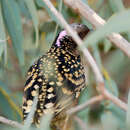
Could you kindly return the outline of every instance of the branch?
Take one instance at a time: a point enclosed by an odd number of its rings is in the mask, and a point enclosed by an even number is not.
[[[82,104],[72,108],[67,111],[67,114],[73,114],[80,111],[85,108],[89,106],[90,105],[94,104],[103,100],[105,98],[101,95],[97,96],[94,97]]]
[[[125,103],[120,100],[116,97],[111,94],[107,91],[105,89],[104,93],[101,94],[103,95],[96,96],[92,98],[84,103],[79,105],[72,108],[67,111],[67,114],[73,114],[78,112],[84,109],[89,106],[101,101],[105,99],[105,98],[112,101],[112,102],[124,110],[127,111],[127,107]]]
[[[103,95],[99,95],[92,98],[84,103],[79,105],[72,108],[67,111],[67,114],[73,114],[78,112],[84,109],[89,106],[101,101],[105,99],[105,98],[112,101],[112,102],[124,110],[127,111],[127,107],[125,103],[120,100],[116,97],[111,94],[107,91],[105,89],[104,93],[101,94]]]
[[[5,124],[9,125],[13,127],[20,128],[22,128],[22,124],[19,123],[15,121],[10,120],[4,117],[0,116],[0,122],[4,123]]]
[[[105,89],[104,93],[102,93],[106,99],[110,100],[115,104],[121,108],[126,111],[128,110],[128,108],[126,104],[127,103],[125,103],[113,95],[107,91]]]
[[[49,0],[43,0],[46,5],[47,5],[50,10],[56,17],[64,27],[69,34],[76,42],[82,51],[89,64],[92,69],[92,70],[94,73],[96,78],[97,86],[98,86],[97,89],[104,97],[110,100],[117,105],[122,108],[126,111],[127,109],[127,105],[119,99],[111,94],[105,89],[104,84],[104,80],[102,75],[94,59],[91,55],[87,48],[84,45],[82,41],[77,34],[67,23],[61,14],[61,13],[58,12],[53,5]],[[108,95],[105,95],[106,94]]]
[[[128,109],[128,108],[127,104],[122,101],[115,96],[109,92],[107,90],[104,86],[100,87],[99,85],[97,88],[97,89],[100,93],[101,95],[102,93],[102,97],[103,95],[105,99],[110,100],[116,105],[118,106],[125,111],[129,110]]]
[[[74,10],[78,12],[87,20],[96,28],[98,28],[102,26],[106,23],[105,20],[103,20],[99,15],[98,17],[97,13],[92,10],[89,6],[85,4],[80,0],[64,0],[65,4],[69,6],[69,7],[74,9]],[[116,33],[112,33],[112,34],[108,36],[108,38],[113,44],[119,48],[129,57],[130,57],[130,43],[126,40],[120,35]]]

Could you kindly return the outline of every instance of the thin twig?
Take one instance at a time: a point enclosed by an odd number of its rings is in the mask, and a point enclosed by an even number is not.
[[[114,96],[105,89],[104,84],[104,80],[102,75],[94,59],[91,55],[87,48],[84,45],[82,41],[77,34],[67,23],[63,17],[55,8],[52,3],[48,0],[43,0],[46,5],[47,5],[50,10],[56,17],[64,27],[72,38],[74,39],[82,51],[91,67],[95,75],[98,88],[97,86],[97,88],[100,93],[105,97],[110,100],[117,105],[122,108],[126,111],[127,109],[127,105],[119,99],[118,98]],[[108,95],[105,95],[106,94]]]
[[[77,116],[74,116],[74,120],[78,123],[82,130],[87,130],[86,124]]]
[[[69,6],[69,7],[74,9],[74,10],[78,12],[87,20],[96,28],[98,28],[102,26],[106,23],[104,19],[103,19],[87,5],[85,4],[80,0],[64,0],[65,4]],[[130,57],[130,43],[120,35],[116,33],[112,33],[112,34],[108,36],[108,38],[113,44],[119,48],[129,57]]]
[[[67,111],[67,114],[72,114],[78,112],[87,107],[98,102],[102,101],[104,98],[102,95],[98,95],[100,96],[96,96],[90,99],[84,103],[72,108]]]
[[[10,126],[18,128],[22,128],[22,124],[19,123],[15,121],[10,120],[4,117],[0,116],[0,122],[1,122]]]
[[[84,109],[89,106],[101,101],[106,98],[106,99],[110,100],[115,104],[124,110],[127,111],[127,107],[125,103],[120,100],[116,97],[111,94],[107,91],[105,89],[104,93],[101,94],[103,95],[99,95],[92,98],[84,103],[79,105],[72,108],[67,111],[67,114],[70,114],[68,115],[76,113]]]
[[[55,39],[57,32],[59,26],[57,22],[54,33],[54,36],[51,43],[53,43],[53,42]],[[62,9],[63,1],[61,0],[59,6],[59,11],[62,15]]]
[[[104,98],[111,101],[125,111],[129,110],[128,109],[128,107],[126,103],[122,101],[118,98],[109,92],[107,90],[104,86],[100,87],[98,85],[97,89],[100,93],[101,94],[105,97]]]
[[[104,93],[102,93],[105,97],[106,99],[110,100],[115,104],[121,108],[126,111],[128,110],[126,103],[125,103],[118,98],[107,91],[105,89]]]

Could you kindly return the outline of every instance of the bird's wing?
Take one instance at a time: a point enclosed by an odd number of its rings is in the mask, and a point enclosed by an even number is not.
[[[25,86],[24,90],[23,107],[23,119],[25,120],[27,116],[30,112],[33,104],[34,97],[37,96],[38,96],[37,108],[36,109],[33,121],[35,124],[39,124],[40,122],[40,117],[47,113],[53,112],[53,107],[56,100],[56,94],[55,89],[53,83],[53,79],[51,80],[50,76],[47,75],[52,73],[52,70],[50,66],[49,67],[49,63],[50,61],[53,66],[52,60],[51,62],[49,58],[47,55],[44,55],[35,62],[30,68],[28,72],[27,80]]]
[[[40,103],[39,97],[43,98],[42,99],[42,102],[44,102],[45,94],[46,96],[46,91],[43,91],[42,87],[45,82],[43,75],[42,64],[42,58],[44,57],[40,58],[32,65],[28,71],[26,83],[24,89],[24,90],[23,107],[22,105],[23,113],[23,119],[25,120],[27,116],[30,112],[33,104],[33,99],[34,101],[35,96],[38,96],[38,101],[36,110],[35,114],[37,112],[42,113],[42,111],[40,111],[38,107],[39,107],[39,101]],[[39,94],[43,93],[42,94],[42,95]]]

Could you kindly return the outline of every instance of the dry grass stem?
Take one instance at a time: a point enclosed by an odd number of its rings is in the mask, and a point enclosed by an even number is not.
[[[4,117],[0,116],[0,122],[4,124],[6,124],[10,126],[18,128],[22,128],[22,124],[18,123],[18,122],[10,120]]]

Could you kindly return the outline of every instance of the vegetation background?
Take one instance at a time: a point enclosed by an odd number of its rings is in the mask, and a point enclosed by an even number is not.
[[[38,57],[46,52],[50,47],[55,38],[57,33],[61,30],[61,26],[59,26],[59,22],[56,18],[45,5],[42,0],[0,0],[0,115],[9,119],[17,121],[22,123],[22,115],[21,108],[22,104],[23,90],[26,78],[26,73],[29,67]],[[99,40],[97,44],[89,44],[88,48],[94,57],[101,69],[104,76],[105,81],[105,85],[109,91],[125,102],[127,103],[130,84],[130,61],[127,56],[124,55],[123,52],[116,47],[108,40],[104,37],[105,38]],[[130,123],[130,115],[122,110],[111,102],[109,101],[103,101],[93,105],[78,113],[78,115],[86,124],[89,130],[97,130],[101,129],[106,130],[118,130],[128,128]],[[127,9],[130,7],[130,0],[81,0],[84,2],[97,12],[97,14],[107,21],[115,14]],[[52,0],[53,5],[60,11],[68,23],[82,23],[87,25],[92,29],[92,25],[89,23],[82,17],[64,4],[62,0]],[[94,96],[98,94],[96,90],[96,86],[94,78],[90,71],[89,75],[87,88],[83,92],[80,98],[79,104],[84,102]],[[130,42],[130,24],[126,26],[127,30],[120,34]],[[115,26],[119,22],[123,20],[127,21],[129,18],[124,16],[123,18],[117,19],[110,25]],[[6,130],[10,128],[6,124],[0,123],[0,130]],[[103,31],[100,33],[106,33]],[[130,110],[130,104],[129,107],[129,112]]]

